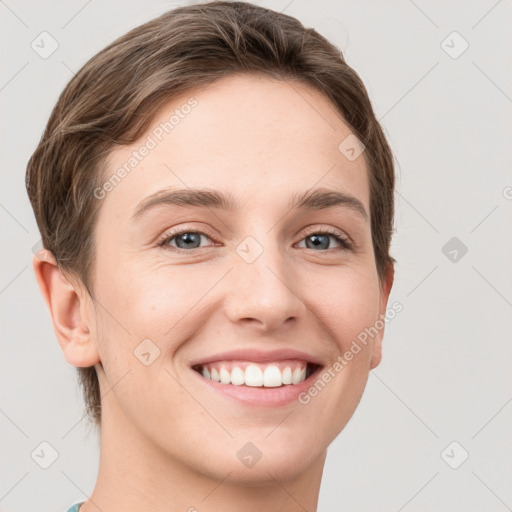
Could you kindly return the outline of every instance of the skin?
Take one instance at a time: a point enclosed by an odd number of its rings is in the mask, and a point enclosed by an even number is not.
[[[161,109],[147,133],[131,146],[116,148],[110,155],[108,177],[141,146],[153,129],[193,96],[199,104],[103,199],[96,231],[97,249],[92,300],[78,281],[65,278],[50,253],[33,259],[36,277],[52,317],[55,331],[67,362],[78,367],[95,366],[99,376],[102,398],[101,454],[97,486],[80,511],[238,511],[242,499],[245,511],[316,509],[327,448],[348,422],[360,401],[370,371],[380,363],[384,329],[380,331],[310,403],[269,408],[238,404],[212,391],[204,393],[190,367],[190,361],[235,348],[295,348],[315,355],[328,365],[347,350],[358,334],[384,314],[393,281],[392,267],[382,282],[378,280],[369,222],[348,207],[338,207],[315,211],[289,211],[290,195],[321,187],[345,192],[359,199],[369,214],[369,184],[364,156],[350,162],[337,148],[351,130],[329,100],[310,86],[253,75],[229,76],[205,88],[174,99]],[[138,202],[167,186],[179,189],[205,187],[232,193],[242,204],[238,213],[198,207],[163,206],[150,210],[136,221],[129,219]],[[157,238],[174,228],[197,232],[208,229],[215,237],[202,236],[200,249],[178,249],[176,238],[171,244],[176,252],[156,245]],[[329,249],[306,247],[306,238],[327,228],[338,229],[356,243],[356,250],[345,250],[331,237]],[[236,253],[236,246],[250,235],[264,248],[261,256],[249,264]],[[133,350],[147,337],[160,349],[160,355],[147,367],[134,357]],[[264,454],[251,469],[242,464],[235,455],[249,440]]]

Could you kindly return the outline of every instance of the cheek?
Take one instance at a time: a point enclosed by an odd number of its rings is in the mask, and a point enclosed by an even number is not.
[[[337,270],[323,280],[324,285],[315,292],[310,294],[311,309],[319,316],[318,320],[330,330],[330,334],[337,344],[340,352],[347,350],[355,338],[367,328],[373,325],[379,317],[379,285],[376,276],[367,269],[362,269],[358,271],[353,268],[344,268]]]
[[[101,324],[100,356],[110,380],[116,382],[124,376],[129,369],[130,379],[148,383],[153,382],[155,389],[165,388],[174,390],[172,395],[178,402],[180,390],[165,369],[175,372],[173,365],[168,366],[182,346],[186,346],[186,341],[196,334],[202,323],[207,322],[210,315],[211,303],[205,294],[218,279],[209,272],[202,271],[198,267],[194,269],[176,266],[164,268],[154,268],[150,266],[134,271],[123,271],[119,269],[109,276],[109,285],[103,287],[101,299],[102,305]],[[144,366],[144,359],[151,361],[148,366]],[[187,396],[181,398],[186,401]]]
[[[191,311],[202,295],[207,287],[208,279],[198,270],[186,269],[177,265],[165,268],[152,266],[134,265],[125,268],[119,267],[108,276],[108,286],[103,287],[102,297],[118,321],[134,336],[151,337],[161,338],[175,327],[180,327],[183,318]]]

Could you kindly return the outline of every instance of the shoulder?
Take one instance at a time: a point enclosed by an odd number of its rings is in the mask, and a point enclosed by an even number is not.
[[[78,502],[74,504],[67,509],[66,512],[79,512],[79,507],[84,503],[82,502]]]

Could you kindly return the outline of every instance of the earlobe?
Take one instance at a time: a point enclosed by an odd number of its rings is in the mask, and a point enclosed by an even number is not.
[[[75,367],[86,367],[93,366],[99,362],[99,356],[94,339],[91,334],[90,325],[91,320],[86,313],[86,294],[81,290],[76,290],[57,265],[55,258],[50,251],[44,249],[35,254],[33,261],[33,267],[37,282],[50,313],[57,338],[67,362]]]
[[[382,344],[383,332],[381,332],[374,340],[372,349],[372,353],[370,365],[370,371],[376,367],[380,364],[382,357]]]
[[[393,285],[394,277],[394,266],[389,263],[387,270],[386,275],[382,283],[381,289],[380,308],[379,315],[380,313],[380,318],[384,318],[390,293]],[[380,364],[382,357],[382,344],[385,328],[383,327],[373,341],[372,353],[370,365],[370,369],[373,369]]]

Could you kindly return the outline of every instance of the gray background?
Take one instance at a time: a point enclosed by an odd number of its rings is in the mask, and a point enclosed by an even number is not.
[[[382,363],[370,375],[365,394],[351,421],[330,447],[319,500],[319,511],[503,511],[512,508],[512,407],[510,322],[512,315],[512,170],[512,72],[511,1],[333,1],[276,0],[256,3],[293,15],[337,44],[364,81],[397,157],[396,230],[392,253],[398,261],[390,302],[399,301],[405,308],[386,328]],[[60,511],[92,492],[98,469],[99,447],[97,436],[86,429],[74,367],[65,362],[32,270],[32,248],[40,238],[24,185],[25,167],[62,88],[87,59],[125,31],[181,3],[158,1],[28,1],[0,0],[1,43],[0,96],[2,127],[0,218],[2,233],[0,276],[1,352],[1,394],[0,435],[2,451],[0,511]],[[43,60],[30,46],[42,31],[48,31],[60,46],[51,56]],[[46,440],[59,454],[49,469],[42,469],[30,456]],[[441,250],[455,236],[456,262],[451,248]],[[468,50],[455,58],[464,45],[455,30],[469,43]],[[461,242],[469,249],[464,256],[460,250]],[[466,451],[470,457],[455,470],[462,460]]]

